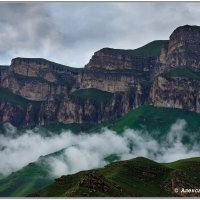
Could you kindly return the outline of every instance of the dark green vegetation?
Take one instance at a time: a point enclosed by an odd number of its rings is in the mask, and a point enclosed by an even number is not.
[[[53,183],[53,178],[49,176],[49,168],[46,162],[46,159],[50,157],[55,157],[61,155],[65,149],[62,149],[58,151],[44,156],[42,156],[35,162],[31,163],[19,170],[10,174],[10,175],[4,178],[0,179],[0,196],[5,197],[9,196],[10,197],[20,197],[25,196],[33,192],[35,192],[51,183]]]
[[[142,130],[145,129],[149,131],[152,137],[153,137],[157,140],[162,139],[162,136],[165,136],[169,130],[171,125],[175,123],[177,119],[184,119],[188,124],[187,131],[192,132],[198,132],[200,127],[200,114],[192,112],[169,108],[156,108],[152,106],[143,106],[132,111],[117,120],[91,127],[89,126],[83,127],[77,124],[71,124],[67,125],[61,124],[52,124],[45,127],[49,130],[59,133],[63,130],[71,130],[75,133],[78,133],[82,130],[91,133],[100,131],[102,127],[106,126],[120,134],[127,128]],[[0,180],[0,196],[24,196],[36,191],[46,186],[54,180],[50,179],[47,179],[48,167],[45,165],[41,165],[41,163],[35,162],[25,167],[18,171],[13,173],[7,177]],[[101,193],[89,193],[89,195],[105,196],[114,195],[124,196],[133,195],[141,196],[140,190],[145,185],[145,191],[144,195],[150,196],[157,195],[159,196],[170,195],[156,187],[164,180],[164,175],[159,179],[151,179],[147,180],[146,178],[142,182],[143,176],[130,180],[126,177],[133,176],[128,170],[125,174],[121,168],[114,169],[107,167],[101,171],[106,176],[106,180],[113,188],[113,180],[116,182],[122,180],[120,184],[123,190],[127,187],[126,183],[130,184],[128,191],[120,193],[116,188],[113,193],[109,194],[100,192]],[[173,169],[184,170],[190,169],[188,173],[192,177],[200,169],[195,167],[200,165],[200,159],[194,158],[193,159],[180,161],[162,165],[162,167],[172,167]],[[76,175],[69,176],[69,185],[56,185],[51,194],[48,195],[58,196],[66,195],[63,192],[68,190],[69,196],[73,194],[69,191],[73,191],[79,180],[85,176],[86,172],[81,172]],[[104,159],[108,162],[112,162],[119,159],[118,155],[112,154]],[[139,192],[130,193],[129,189],[131,185],[134,185],[133,182],[138,184],[133,187],[139,191]],[[88,189],[82,188],[79,195],[88,195]],[[142,160],[141,167],[145,168],[146,164]],[[59,155],[61,151],[57,151],[53,156]],[[155,182],[151,187],[146,185]],[[46,195],[48,193],[42,193],[42,195]],[[198,178],[198,183],[200,183],[200,179]],[[86,192],[83,193],[82,189]],[[140,189],[137,189],[140,185]]]
[[[58,134],[62,132],[64,129],[65,131],[69,130],[76,134],[81,133],[79,132],[84,132],[88,131],[93,128],[93,125],[92,124],[88,124],[84,123],[83,124],[73,123],[69,124],[57,123],[50,123],[52,124],[48,124],[41,127],[39,128],[46,129],[49,131],[53,132],[54,134]]]
[[[198,31],[200,31],[200,27],[195,25],[186,25],[178,27],[175,31],[180,30],[178,29],[183,29],[183,27],[186,28],[200,32]]]
[[[0,196],[3,197],[9,196],[12,197],[17,197],[24,196],[30,193],[30,192],[34,192],[50,183],[54,180],[49,179],[47,175],[48,174],[48,170],[46,165],[41,162],[34,162],[36,163],[31,163],[25,167],[18,171],[13,173],[5,178],[1,179],[0,180]]]
[[[187,174],[191,177],[193,177],[196,182],[199,183],[200,183],[200,175],[198,165],[199,167],[200,161],[200,157],[195,157],[193,158],[185,159],[176,161],[171,163],[166,163],[165,165],[169,167],[171,167],[175,169],[181,169],[179,170],[187,171]]]
[[[115,54],[115,53],[118,54],[133,56],[158,56],[160,53],[162,47],[166,44],[167,44],[168,41],[166,40],[155,40],[157,41],[153,41],[139,48],[132,50],[113,49],[109,48],[104,48],[103,50],[105,51],[106,49],[109,53],[109,51]]]
[[[65,71],[70,71],[74,73],[76,73],[82,71],[82,68],[75,68],[67,66],[53,62],[42,58],[20,58],[18,57],[12,60],[20,59],[24,61],[28,60],[28,62],[33,63],[40,65],[47,64],[52,68],[58,71],[67,70]]]
[[[63,130],[70,130],[74,133],[77,134],[81,132],[85,132],[89,133],[98,132],[104,127],[108,127],[110,129],[115,131],[119,134],[122,134],[125,129],[128,128],[138,130],[146,130],[152,134],[153,137],[155,133],[155,139],[159,139],[163,136],[165,136],[170,129],[171,125],[175,123],[179,119],[183,119],[187,122],[186,131],[193,133],[200,131],[200,114],[194,112],[186,111],[181,109],[169,108],[157,108],[151,105],[147,105],[138,108],[134,110],[115,120],[110,121],[99,124],[94,125],[90,124],[78,124],[74,123],[70,124],[55,123],[43,126],[42,128],[44,128],[55,133],[59,133]]]
[[[35,107],[40,107],[40,106],[42,102],[43,101],[34,101],[26,99],[18,95],[12,93],[9,89],[0,87],[0,100],[3,101],[18,105],[23,106],[21,107],[26,107],[30,104],[31,104]]]
[[[116,162],[108,165],[104,168],[84,171],[71,175],[63,176],[55,181],[54,183],[35,193],[30,195],[36,197],[114,197],[118,196],[131,197],[160,197],[181,196],[181,193],[175,193],[173,189],[183,187],[187,188],[188,185],[197,189],[200,185],[199,181],[200,177],[200,173],[195,173],[199,171],[200,158],[181,160],[174,163],[161,164],[142,157],[139,157],[134,159],[125,161]],[[169,185],[173,181],[174,185]],[[189,166],[190,172],[187,169]]]
[[[109,101],[113,96],[113,94],[109,92],[104,91],[97,89],[93,88],[89,88],[87,89],[83,89],[77,90],[74,92],[70,94],[70,96],[71,98],[80,100],[81,102],[85,102],[87,100],[93,101],[95,103],[100,104],[102,102]]]
[[[186,130],[189,132],[195,132],[200,130],[200,114],[194,112],[186,111],[180,109],[166,108],[158,108],[148,105],[146,105],[138,108],[121,117],[110,125],[108,126],[115,131],[120,134],[121,133],[126,129],[124,128],[136,129],[140,130],[141,129],[145,129],[153,134],[153,132],[157,132],[156,137],[160,137],[166,134],[169,130],[172,124],[173,124],[179,119],[183,119],[187,122],[187,126]]]
[[[131,50],[134,52],[131,52],[135,55],[151,56],[158,56],[160,54],[161,48],[169,41],[165,40],[155,40],[157,41],[153,41],[141,47],[134,50]]]
[[[186,67],[182,68],[177,68],[169,71],[163,74],[166,77],[184,77],[188,78],[192,80],[198,80],[199,82],[200,78],[200,72],[197,72],[193,71],[190,69]]]

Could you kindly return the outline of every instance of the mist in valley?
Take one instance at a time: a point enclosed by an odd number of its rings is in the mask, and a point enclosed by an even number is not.
[[[159,141],[150,133],[145,130],[137,130],[125,129],[123,133],[120,135],[113,131],[106,128],[103,128],[100,132],[89,134],[86,133],[74,134],[70,131],[63,130],[60,134],[49,133],[49,136],[45,135],[43,129],[26,130],[19,132],[16,128],[9,124],[5,125],[5,133],[0,135],[0,174],[9,175],[10,173],[18,170],[30,163],[37,161],[39,157],[47,155],[63,149],[61,154],[44,157],[45,164],[49,169],[49,177],[54,178],[63,175],[71,174],[83,170],[102,167],[110,162],[106,159],[109,155],[113,155],[120,160],[126,160],[141,156],[160,162],[170,162],[181,159],[200,156],[200,146],[197,138],[199,133],[189,133],[186,131],[187,123],[183,120],[177,120],[171,127],[168,133]]]

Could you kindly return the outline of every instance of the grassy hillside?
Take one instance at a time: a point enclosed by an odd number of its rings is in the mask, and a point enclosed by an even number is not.
[[[191,177],[198,183],[200,183],[200,178],[199,167],[198,169],[200,162],[200,157],[195,157],[193,158],[192,158],[180,160],[174,162],[163,164],[166,165],[168,167],[170,167],[178,170],[187,171],[187,174]]]
[[[113,97],[113,93],[108,92],[104,91],[94,88],[90,88],[86,89],[81,89],[77,90],[69,95],[71,96],[69,97],[80,100],[82,102],[84,102],[89,99],[89,100],[93,101],[98,104],[99,104],[104,101],[108,101]]]
[[[27,107],[29,103],[30,104],[31,104],[36,107],[39,107],[42,102],[40,101],[32,101],[24,98],[18,95],[14,94],[9,90],[6,88],[4,88],[0,87],[0,100],[1,100],[14,104],[19,105],[23,107]]]
[[[105,123],[92,127],[83,127],[77,124],[71,124],[67,125],[61,124],[52,124],[47,127],[46,128],[55,132],[59,132],[63,129],[67,130],[70,129],[75,133],[79,133],[81,129],[86,131],[90,133],[97,132],[103,127],[107,126],[109,128],[115,130],[119,134],[121,134],[125,128],[137,129],[139,130],[144,128],[149,131],[152,136],[153,137],[158,140],[165,136],[169,130],[171,125],[174,124],[177,119],[185,119],[188,123],[187,131],[199,133],[200,125],[200,114],[192,112],[184,111],[179,109],[163,108],[156,108],[152,106],[143,106],[132,111],[120,118],[114,121]],[[42,164],[37,162],[29,165],[18,171],[13,173],[7,177],[0,180],[0,196],[23,196],[40,189],[53,181],[49,179],[46,179],[48,171],[48,167],[45,165],[40,165]],[[174,162],[169,164],[162,165],[162,167],[186,170],[192,168],[188,173],[192,176],[196,173],[198,173],[198,168],[195,167],[200,165],[200,158],[192,158],[194,159]],[[104,159],[109,162],[112,162],[119,159],[118,155],[112,154]],[[116,172],[110,172],[110,176]],[[82,177],[83,172],[79,173]],[[149,193],[145,193],[149,195],[154,195]],[[62,187],[66,189],[66,185]],[[121,193],[117,193],[117,195],[121,195]],[[132,174],[131,173],[126,175],[128,176]],[[199,184],[200,183],[200,179],[198,179]],[[57,152],[53,155],[56,156]],[[159,194],[157,190],[156,194]],[[151,190],[154,191],[153,187]],[[122,179],[120,176],[120,180]],[[102,193],[99,195],[103,195]]]
[[[48,170],[47,170],[45,165],[40,162],[35,162],[37,163],[31,163],[17,172],[14,172],[6,178],[0,179],[0,196],[3,197],[9,196],[13,197],[24,196],[31,192],[35,192],[36,191],[44,186],[49,185],[47,184],[52,183],[52,180],[47,177]]]
[[[169,71],[163,74],[164,76],[169,77],[184,77],[194,80],[198,80],[199,82],[200,78],[200,72],[197,72],[193,71],[190,69],[186,67],[182,68],[177,68]]]
[[[158,56],[160,54],[161,48],[169,41],[163,40],[155,40],[157,41],[153,41],[137,49],[133,50],[132,49],[132,53],[136,55],[136,54],[140,55],[149,56]]]
[[[177,161],[175,167],[173,163],[163,164],[157,163],[142,157],[139,157],[131,160],[116,162],[108,165],[104,168],[84,171],[71,175],[63,176],[55,181],[54,183],[35,193],[30,195],[36,197],[121,197],[168,197],[172,196],[175,197],[184,195],[179,192],[177,193],[174,192],[175,188],[181,189],[183,187],[187,188],[189,185],[193,188],[200,188],[200,183],[197,181],[200,177],[200,173],[195,173],[199,168],[200,162],[200,158],[195,158],[187,160],[183,160]],[[190,168],[190,173],[187,168],[179,167],[186,165]],[[173,185],[169,184],[173,181]],[[194,193],[189,195],[194,195]]]
[[[73,123],[69,124],[57,123],[53,123],[45,125],[41,127],[38,128],[47,129],[49,131],[53,132],[54,134],[58,134],[62,132],[64,130],[69,130],[76,134],[77,134],[81,132],[85,132],[89,130],[93,127],[92,124],[88,124],[84,123],[84,124]]]
[[[160,136],[165,135],[167,131],[169,131],[171,125],[175,123],[177,119],[183,119],[187,122],[188,126],[187,125],[187,130],[191,132],[199,131],[200,129],[200,114],[194,112],[186,111],[180,109],[166,108],[158,108],[148,105],[146,105],[138,108],[121,117],[117,120],[110,124],[109,127],[120,134],[121,133],[122,133],[125,128],[138,129],[144,129],[144,128],[148,131],[153,132],[154,131],[160,132]]]
[[[186,130],[190,132],[195,132],[200,130],[200,114],[194,112],[186,111],[181,109],[169,108],[157,108],[153,106],[149,105],[145,105],[135,109],[135,110],[131,111],[118,119],[94,125],[81,124],[50,124],[43,127],[55,132],[56,131],[58,132],[62,130],[72,130],[72,132],[77,133],[81,131],[90,132],[88,133],[96,132],[100,131],[101,128],[106,127],[115,131],[120,135],[126,128],[135,129],[139,130],[144,129],[151,132],[155,131],[160,132],[160,136],[165,135],[170,128],[172,124],[173,124],[179,119],[183,119],[187,122],[187,126]]]
[[[131,49],[126,50],[120,49],[105,48],[102,50],[109,52],[109,51],[116,54],[126,55],[133,56],[159,56],[161,49],[168,41],[166,40],[155,40],[139,48],[133,50]]]
[[[49,168],[46,163],[46,159],[50,157],[55,157],[61,155],[65,149],[62,149],[58,151],[45,156],[41,156],[37,161],[29,164],[21,169],[17,171],[12,173],[6,177],[0,179],[0,197],[21,197],[36,191],[48,185],[53,182],[54,178],[49,176]]]

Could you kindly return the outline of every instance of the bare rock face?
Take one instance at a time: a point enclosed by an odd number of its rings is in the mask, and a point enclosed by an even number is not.
[[[109,72],[102,70],[84,70],[84,72],[83,73],[79,75],[78,80],[80,83],[80,88],[84,89],[85,88],[96,88],[105,91],[112,92],[112,93],[120,91],[121,92],[127,91],[130,86],[132,86],[140,80],[142,80],[137,77],[136,78],[134,74],[133,76],[133,72],[121,72],[120,70],[116,72]]]
[[[0,66],[0,87],[2,83],[4,78],[7,76],[9,68],[9,66]]]
[[[200,55],[199,57],[200,47],[199,43],[200,35],[200,28],[197,26],[190,26],[186,25],[178,28],[171,34],[169,42],[167,60],[167,64],[171,66],[172,67],[178,67],[187,66],[191,68],[192,70],[196,71],[200,71]]]
[[[133,109],[142,105],[146,104],[148,100],[146,96],[149,92],[150,87],[138,86],[138,89],[131,89],[123,94],[119,92],[114,94],[113,97],[108,100],[100,102],[96,102],[90,99],[83,100],[79,98],[76,98],[68,96],[64,96],[60,98],[55,98],[49,99],[43,103],[41,108],[39,117],[40,125],[46,124],[50,122],[58,122],[66,124],[73,123],[82,123],[93,124],[103,122],[112,119],[114,119],[128,112]]]
[[[200,35],[200,27],[198,26],[192,26],[186,25],[184,26],[178,27],[178,28],[174,30],[170,37],[169,43],[165,45],[162,49],[154,71],[154,76],[155,76],[165,71],[167,71],[175,68],[188,67],[192,70],[195,71],[199,72],[200,70],[200,55],[199,57],[200,47],[199,43]]]
[[[114,70],[122,70],[133,69],[137,70],[148,71],[155,65],[156,57],[154,56],[145,56],[138,54],[134,55],[134,53],[131,53],[131,50],[111,49],[112,48],[103,48],[95,53],[89,62],[85,67],[87,68],[85,69],[95,69]]]
[[[159,57],[158,61],[154,70],[154,82],[151,90],[150,97],[153,104],[158,107],[167,107],[178,108],[187,110],[191,111],[200,112],[199,102],[200,92],[199,88],[200,84],[200,79],[198,78],[198,74],[200,71],[200,55],[199,57],[200,47],[199,43],[200,39],[200,27],[196,26],[190,26],[186,25],[178,28],[171,34],[170,39],[168,45],[163,48]],[[166,74],[172,72],[173,76],[166,76]]]
[[[157,57],[156,55],[144,55],[141,52],[132,50],[123,50],[117,49],[105,48],[98,51],[94,54],[89,62],[85,67],[84,72],[79,76],[78,80],[81,88],[88,88],[92,87],[111,92],[119,92],[117,91],[123,92],[127,91],[129,87],[133,86],[133,85],[145,80],[150,80],[150,75],[152,71],[155,66]]]
[[[99,123],[122,115],[140,106],[147,104],[152,104],[158,107],[170,107],[183,109],[200,113],[200,47],[199,43],[200,39],[200,28],[196,26],[190,26],[186,25],[178,28],[171,34],[169,41],[155,41],[135,50],[125,50],[105,48],[100,50],[95,53],[87,65],[82,69],[77,69],[62,65],[39,58],[17,58],[13,59],[10,67],[4,66],[0,66],[0,88],[6,89],[14,95],[17,95],[29,101],[24,107],[13,102],[5,101],[0,98],[0,123],[10,122],[17,126],[38,125],[42,125],[54,122],[69,123]],[[79,89],[86,89],[88,88],[95,88],[104,91],[113,93],[113,97],[108,100],[97,103],[88,99],[82,101],[78,98],[72,98],[70,94]],[[166,76],[166,74],[178,69],[179,71],[172,73],[172,76]],[[34,106],[35,102],[41,102],[40,106]],[[179,70],[188,69],[184,71]]]
[[[191,111],[200,112],[200,91],[199,87],[200,85],[200,81],[195,80],[191,80],[187,78],[183,77],[175,77],[167,78],[169,77],[158,76],[154,82],[151,92],[150,97],[154,106],[159,107],[163,107],[178,108],[187,110]]]
[[[74,73],[69,67],[60,65],[55,63],[53,63],[44,59],[33,59],[17,58],[13,59],[7,76],[6,75],[2,81],[2,86],[5,88],[9,88],[14,94],[18,94],[23,97],[29,99],[38,101],[39,100],[47,100],[49,96],[62,94],[60,93],[68,94],[71,89],[75,85],[77,73]]]
[[[31,79],[33,80],[27,79],[26,77],[22,77],[20,78],[15,76],[12,76],[5,78],[2,85],[3,85],[4,88],[9,88],[14,94],[18,94],[23,97],[29,99],[39,101],[46,100],[49,94],[49,87],[48,83],[45,82],[40,80],[34,79],[36,80]]]
[[[29,126],[33,126],[33,127],[39,124],[39,116],[40,108],[37,108],[30,104],[30,105],[24,107],[20,105],[18,105],[8,102],[4,101],[0,101],[0,122],[3,124],[8,122],[17,127],[20,127],[25,126],[23,127]]]

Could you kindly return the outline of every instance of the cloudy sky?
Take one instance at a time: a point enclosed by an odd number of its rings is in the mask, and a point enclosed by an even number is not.
[[[63,2],[57,3],[53,2],[39,3],[0,3],[0,64],[10,64],[11,59],[15,57],[40,57],[44,58],[73,67],[82,67],[87,63],[94,52],[104,47],[131,49],[139,47],[151,41],[159,39],[167,39],[171,33],[176,27],[187,24],[196,25],[200,25],[200,3],[174,2],[134,2],[128,3],[104,2]]]

